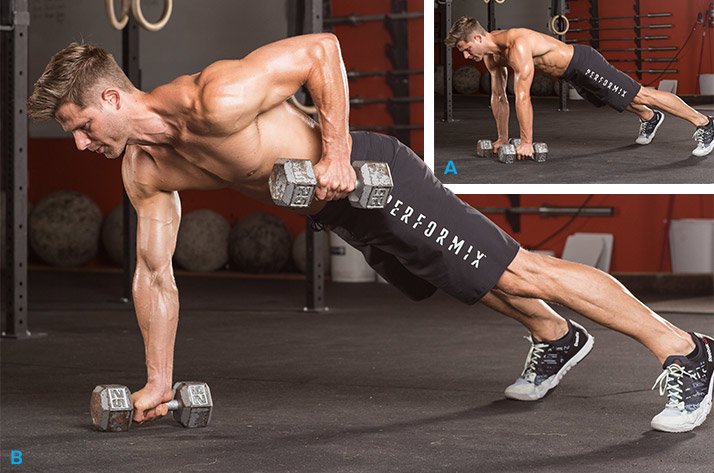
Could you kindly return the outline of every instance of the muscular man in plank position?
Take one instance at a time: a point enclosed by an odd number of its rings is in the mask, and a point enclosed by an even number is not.
[[[687,431],[701,424],[711,409],[713,370],[711,337],[683,331],[648,309],[610,276],[593,268],[528,252],[489,220],[445,189],[415,153],[391,136],[362,132],[349,133],[349,96],[339,43],[333,34],[317,34],[290,38],[263,46],[242,59],[214,62],[198,74],[183,76],[148,93],[135,89],[111,56],[101,48],[73,43],[55,55],[36,84],[28,105],[31,116],[37,119],[55,118],[73,137],[79,150],[89,149],[112,159],[121,158],[123,183],[138,215],[137,262],[133,290],[137,319],[144,339],[148,382],[133,395],[135,421],[142,422],[167,414],[167,403],[171,398],[174,344],[178,320],[178,295],[171,263],[181,216],[179,190],[232,188],[261,201],[272,203],[267,182],[276,159],[288,157],[311,160],[318,180],[317,198],[306,213],[363,252],[377,272],[415,301],[427,298],[440,288],[468,305],[478,301],[524,324],[531,334],[532,346],[522,375],[505,392],[510,399],[538,400],[557,384],[565,373],[589,353],[594,340],[584,328],[559,316],[543,300],[564,305],[594,321],[634,338],[649,349],[665,367],[658,381],[668,397],[666,408],[651,421],[660,430]],[[382,161],[390,166],[394,181],[391,198],[385,209],[365,210],[352,207],[346,198],[356,179],[350,160]],[[305,84],[317,106],[319,125],[285,101]]]
[[[609,64],[599,52],[588,46],[566,44],[550,36],[524,28],[517,28],[487,32],[474,18],[462,17],[454,23],[445,41],[445,45],[460,50],[466,59],[483,61],[491,76],[491,105],[498,132],[498,139],[494,143],[494,151],[508,141],[509,104],[506,96],[507,66],[514,70],[514,84],[516,113],[520,128],[521,145],[516,150],[519,159],[533,156],[533,110],[530,98],[530,88],[536,69],[556,78],[562,78],[573,86],[584,98],[598,107],[607,105],[621,112],[626,110],[637,115],[640,120],[640,128],[636,143],[645,145],[651,142],[664,119],[663,111],[688,121],[696,127],[693,137],[698,146],[691,153],[700,157],[710,154],[714,149],[714,120],[690,107],[674,94],[642,86],[627,75]]]

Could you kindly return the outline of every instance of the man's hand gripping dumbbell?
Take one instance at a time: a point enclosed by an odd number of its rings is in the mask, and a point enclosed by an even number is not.
[[[269,185],[272,199],[277,205],[292,208],[300,208],[309,207],[312,202],[317,184],[311,161],[296,159],[281,159],[276,161],[269,179]],[[385,207],[393,185],[391,174],[387,164],[382,162],[355,161],[352,165],[356,173],[357,179],[354,190],[349,196],[350,204],[354,207],[366,209],[383,208]]]
[[[99,385],[93,390],[90,401],[90,408],[93,424],[98,430],[115,432],[129,430],[132,424],[133,412],[133,405],[129,389],[122,385]],[[174,412],[174,419],[187,428],[206,427],[210,421],[213,405],[210,390],[206,383],[181,381],[174,385],[174,399],[167,403],[169,410]]]

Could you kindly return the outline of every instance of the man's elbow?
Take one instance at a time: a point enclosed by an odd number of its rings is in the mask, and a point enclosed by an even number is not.
[[[519,105],[526,105],[530,104],[530,93],[527,91],[517,91],[516,94],[516,104]]]
[[[133,282],[133,288],[135,292],[140,290],[149,288],[170,289],[174,289],[176,286],[171,260],[166,261],[154,261],[138,260]]]
[[[493,92],[491,96],[491,103],[494,104],[502,104],[507,106],[509,102],[508,101],[508,97],[504,90],[503,92]]]
[[[313,52],[318,60],[323,61],[332,57],[336,54],[340,55],[340,44],[337,36],[331,33],[319,33],[314,35]]]

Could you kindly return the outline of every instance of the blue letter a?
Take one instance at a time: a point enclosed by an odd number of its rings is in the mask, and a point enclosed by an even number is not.
[[[453,161],[451,160],[449,160],[446,167],[445,172],[444,170],[444,175],[449,174],[450,172],[456,175],[458,174],[456,167]]]

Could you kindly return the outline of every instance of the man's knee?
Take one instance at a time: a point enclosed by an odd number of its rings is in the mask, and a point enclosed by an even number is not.
[[[642,86],[632,101],[633,104],[638,105],[652,105],[654,98],[653,94],[649,88]]]
[[[545,299],[552,299],[548,289],[552,287],[551,280],[553,275],[552,264],[553,258],[521,249],[496,284],[495,289],[502,291],[507,294],[516,296]]]

